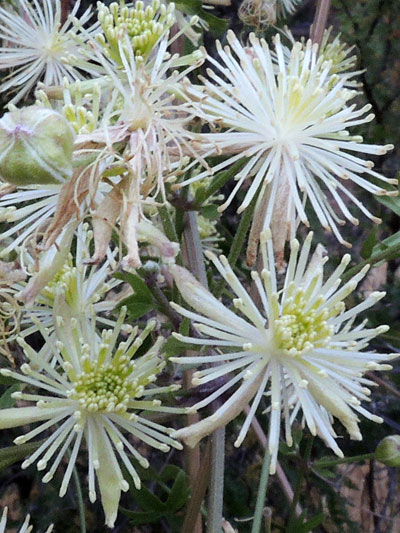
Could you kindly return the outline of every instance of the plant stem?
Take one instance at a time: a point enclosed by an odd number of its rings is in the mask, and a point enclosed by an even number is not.
[[[253,219],[253,215],[258,195],[256,194],[250,204],[242,215],[228,255],[228,260],[232,269],[235,265],[243,248],[244,243],[249,229]],[[213,291],[214,295],[217,299],[221,296],[225,285],[225,280],[221,279]]]
[[[312,27],[311,40],[315,43],[321,44],[328,17],[331,1],[332,0],[319,0],[318,3],[315,16]]]
[[[264,506],[265,502],[269,476],[270,460],[271,458],[268,447],[265,450],[265,452],[261,474],[258,491],[256,505],[251,533],[260,533],[262,524],[262,520],[264,515]]]
[[[208,514],[207,533],[220,533],[223,515],[223,495],[224,473],[224,464],[225,428],[220,428],[213,433],[211,437],[212,441],[211,456],[212,474],[210,479],[208,495]],[[191,271],[206,288],[208,288],[206,272],[197,221],[196,211],[189,211],[186,215],[186,227],[184,233],[184,256]]]
[[[400,253],[400,242],[397,246],[393,246],[374,255],[366,260],[362,261],[350,269],[345,273],[344,273],[342,277],[342,281],[345,282],[349,280],[353,276],[357,274],[364,266],[368,264],[372,266],[377,263],[384,260],[388,260],[392,258],[394,254]]]
[[[314,441],[314,437],[310,436],[307,440],[306,447],[304,454],[303,461],[303,465],[299,472],[294,494],[293,500],[289,511],[289,515],[287,527],[287,531],[292,531],[293,524],[296,519],[296,507],[299,500],[302,486],[308,466],[309,461],[311,454],[312,446]]]
[[[277,461],[277,469],[276,473],[278,480],[285,495],[290,505],[293,500],[294,494],[293,490],[279,461]],[[267,438],[260,424],[256,418],[253,418],[251,424],[259,442],[265,451],[267,445]],[[296,515],[299,516],[303,513],[300,504],[297,504],[296,509]],[[249,407],[248,405],[245,410],[248,415]]]
[[[80,529],[81,533],[86,533],[86,526],[85,509],[81,487],[79,477],[76,466],[73,469],[73,476],[76,487],[76,493],[78,504],[79,513],[80,519]]]
[[[334,459],[325,459],[327,460],[322,459],[314,462],[313,465],[314,468],[322,468],[344,464],[368,460],[375,458],[375,452],[371,453],[362,454],[357,456],[349,457]]]
[[[197,520],[200,515],[200,508],[206,492],[209,480],[210,472],[210,454],[211,448],[210,441],[208,441],[203,455],[203,459],[197,476],[196,483],[192,488],[191,493],[191,497],[188,504],[184,521],[182,527],[181,533],[193,533],[195,530]]]
[[[215,430],[211,437],[211,471],[209,487],[208,507],[207,528],[207,533],[219,533],[221,530],[223,516],[223,512],[224,471],[225,447],[225,428],[223,427]]]

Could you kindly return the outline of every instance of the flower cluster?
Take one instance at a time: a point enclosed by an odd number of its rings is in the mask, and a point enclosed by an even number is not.
[[[360,108],[353,102],[359,88],[352,51],[328,30],[319,45],[281,30],[270,45],[251,33],[245,45],[229,30],[225,47],[217,40],[215,55],[198,46],[200,35],[192,28],[216,23],[216,17],[201,7],[158,0],[97,3],[97,10],[82,11],[79,0],[69,11],[61,0],[21,0],[0,8],[0,70],[10,69],[0,84],[0,92],[10,93],[10,103],[0,123],[0,351],[10,362],[0,365],[0,375],[13,380],[12,404],[0,410],[0,429],[23,427],[23,433],[13,441],[20,446],[38,437],[42,439],[21,464],[24,469],[35,463],[47,484],[64,468],[59,495],[66,495],[74,469],[86,465],[89,500],[101,499],[107,525],[114,528],[122,491],[142,485],[137,465],[147,469],[151,453],[182,449],[181,440],[190,446],[248,410],[234,446],[241,445],[256,417],[267,415],[271,474],[276,471],[281,434],[291,447],[294,424],[300,423],[342,458],[335,426],[340,422],[352,440],[361,440],[360,415],[376,423],[383,420],[364,405],[370,400],[370,370],[388,370],[393,354],[377,353],[370,344],[387,326],[369,327],[357,318],[385,295],[377,290],[355,305],[354,292],[369,266],[342,282],[351,258],[347,255],[327,272],[328,257],[322,243],[312,250],[312,231],[301,245],[295,235],[299,225],[317,223],[348,247],[340,228],[346,220],[358,225],[349,203],[374,222],[380,221],[361,200],[356,189],[379,195],[395,195],[396,180],[376,172],[368,156],[382,156],[394,146],[366,144],[353,128],[373,120],[369,105]],[[258,29],[295,12],[298,0],[244,0],[238,14]],[[165,394],[179,390],[182,367],[171,364],[195,366],[191,386],[211,386],[209,395],[189,408],[168,395],[168,405],[161,404]],[[217,218],[234,203],[240,204],[232,221],[240,223],[228,259],[213,253],[229,234]],[[217,405],[214,412],[183,428],[167,427],[171,418]],[[194,265],[203,281],[216,268],[221,279],[206,289],[184,265]],[[238,260],[248,232],[247,265],[259,267],[250,274]],[[177,340],[190,345],[191,354],[176,356]],[[225,282],[235,295],[218,298]],[[167,299],[181,296],[192,310]],[[184,54],[183,36],[196,43]],[[31,531],[28,515],[20,531]],[[0,520],[0,532],[5,529],[7,510]],[[200,68],[206,60],[210,67],[201,74]]]

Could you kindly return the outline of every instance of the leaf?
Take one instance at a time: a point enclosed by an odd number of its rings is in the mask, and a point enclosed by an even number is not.
[[[214,204],[209,204],[211,205],[204,206],[201,210],[201,215],[205,218],[211,220],[215,220],[219,218],[220,214],[216,205]]]
[[[131,525],[142,525],[155,522],[162,518],[164,514],[150,511],[140,512],[135,512],[122,508],[119,509],[128,517]]]
[[[322,524],[322,523],[325,519],[325,513],[322,512],[320,513],[301,525],[298,530],[295,530],[299,533],[307,533],[314,530],[317,527]]]
[[[368,236],[364,242],[361,249],[360,253],[362,258],[364,259],[368,259],[371,255],[375,246],[377,243],[377,233],[378,227],[374,226],[372,230],[369,232]]]
[[[167,507],[166,503],[162,501],[149,490],[146,486],[142,485],[141,489],[131,488],[134,495],[134,499],[141,509],[147,512],[155,512],[163,514],[167,511]]]
[[[133,320],[139,318],[156,308],[151,291],[140,277],[131,273],[116,273],[115,277],[130,284],[135,293],[123,300],[119,305],[119,307],[126,306],[129,314],[129,318]]]
[[[202,0],[179,0],[179,2],[175,2],[178,8],[186,13],[191,16],[196,15],[203,19],[209,26],[210,31],[219,35],[222,35],[226,30],[228,25],[228,21],[217,17],[211,14],[205,10],[203,8]]]
[[[5,391],[0,398],[0,409],[4,409],[12,407],[15,405],[15,400],[11,397],[12,393],[20,390],[20,385],[16,384],[14,384]]]
[[[400,197],[384,196],[376,196],[375,198],[382,204],[389,208],[390,209],[395,213],[400,216]]]
[[[166,504],[169,510],[169,512],[174,513],[181,509],[186,503],[190,495],[190,491],[187,480],[187,476],[183,470],[180,470],[177,475],[168,498]]]
[[[116,273],[115,278],[129,283],[134,291],[134,296],[139,300],[143,302],[152,303],[153,299],[152,293],[143,280],[138,276],[134,274],[125,272],[123,273]]]
[[[42,441],[31,443],[27,443],[8,447],[0,449],[0,471],[8,467],[16,462],[20,461],[38,449],[45,440],[40,440]]]

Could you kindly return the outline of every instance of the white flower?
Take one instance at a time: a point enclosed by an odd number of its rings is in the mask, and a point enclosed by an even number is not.
[[[133,267],[140,266],[137,241],[141,231],[140,224],[145,219],[143,205],[155,205],[156,201],[166,202],[165,180],[172,180],[189,165],[189,155],[203,163],[202,157],[194,150],[194,137],[187,127],[196,113],[184,90],[189,83],[186,76],[203,62],[203,54],[199,51],[184,57],[169,54],[168,49],[173,39],[168,38],[168,26],[151,36],[144,32],[144,52],[140,47],[141,35],[133,35],[129,28],[136,27],[137,8],[133,9],[127,23],[121,23],[118,8],[110,8],[118,14],[119,26],[114,27],[115,20],[108,29],[104,21],[113,17],[102,5],[99,18],[102,22],[105,35],[97,35],[97,42],[92,43],[96,59],[101,66],[104,76],[93,80],[93,87],[99,87],[107,103],[102,110],[97,129],[86,134],[78,135],[77,143],[94,142],[114,155],[113,167],[116,171],[115,185],[93,214],[96,247],[94,260],[101,260],[113,227],[119,222],[122,237],[127,247],[127,254],[122,264]],[[113,143],[119,143],[120,148],[118,152],[113,148]],[[151,27],[151,21],[146,21],[147,26]],[[187,66],[182,71],[176,69]]]
[[[179,430],[174,435],[192,445],[216,428],[226,424],[240,413],[253,398],[253,403],[235,443],[238,447],[242,442],[263,396],[268,396],[270,405],[268,442],[271,455],[271,472],[275,471],[279,443],[281,412],[287,445],[292,446],[291,426],[300,411],[312,435],[318,434],[337,455],[343,456],[336,442],[332,419],[337,418],[344,426],[352,439],[361,440],[357,413],[377,423],[383,420],[361,406],[361,401],[369,401],[369,385],[374,384],[361,375],[370,370],[384,370],[392,368],[380,362],[395,356],[362,351],[375,336],[388,330],[387,326],[367,329],[364,322],[354,325],[355,320],[360,312],[370,307],[385,295],[381,292],[374,292],[365,300],[348,311],[343,300],[353,291],[368,269],[364,269],[341,287],[341,277],[351,258],[346,254],[340,264],[327,280],[323,282],[323,266],[328,258],[323,256],[323,248],[319,245],[309,261],[312,233],[309,234],[301,250],[297,240],[292,240],[290,257],[282,289],[278,286],[270,231],[262,234],[261,246],[264,266],[260,276],[255,270],[252,276],[262,308],[261,312],[222,255],[219,261],[215,256],[211,256],[215,265],[236,295],[233,304],[242,316],[228,309],[197,282],[191,274],[181,267],[174,265],[171,270],[182,296],[197,312],[191,312],[173,303],[175,309],[184,316],[194,320],[196,328],[210,338],[193,338],[176,335],[180,340],[208,347],[214,346],[220,350],[217,354],[174,358],[173,361],[193,365],[216,364],[193,374],[193,385],[200,385],[225,376],[227,382],[195,405],[195,410],[206,406],[238,384],[237,390],[209,417],[187,428]]]
[[[29,525],[30,519],[30,515],[28,514],[25,518],[24,522],[21,527],[18,531],[17,533],[29,533],[32,531],[33,527],[32,525]],[[4,507],[0,522],[0,533],[5,533],[6,529],[8,508]],[[51,533],[52,530],[53,532],[53,525],[52,525],[47,528],[47,529],[45,533]]]
[[[3,45],[0,49],[0,69],[14,69],[0,88],[0,92],[11,90],[18,91],[16,95],[9,103],[15,103],[25,96],[36,84],[39,80],[43,80],[46,85],[61,84],[64,77],[70,80],[84,79],[79,69],[92,71],[93,67],[86,60],[83,51],[83,42],[76,28],[70,24],[79,9],[80,1],[74,2],[74,7],[66,22],[61,25],[61,7],[60,0],[44,0],[40,2],[36,0],[20,0],[18,4],[19,12],[4,8],[0,8],[0,37],[3,41]],[[91,12],[89,8],[82,16],[79,21],[80,25],[85,25],[91,17]],[[92,33],[95,27],[90,27],[87,32]]]
[[[309,41],[305,47],[300,43],[294,43],[288,63],[284,57],[284,50],[278,34],[275,38],[275,47],[278,64],[278,74],[273,56],[266,42],[250,35],[251,47],[244,47],[230,30],[227,37],[230,46],[224,47],[217,43],[220,62],[212,57],[208,58],[218,71],[207,71],[212,81],[204,80],[207,95],[200,90],[192,94],[198,96],[205,120],[215,123],[226,128],[224,132],[201,134],[205,154],[235,154],[213,167],[213,172],[218,171],[245,157],[248,161],[236,176],[237,183],[220,210],[224,210],[231,202],[246,179],[251,178],[251,183],[237,212],[245,210],[259,190],[255,216],[257,224],[263,228],[272,227],[276,249],[281,250],[286,239],[293,238],[299,220],[308,226],[309,222],[305,209],[305,201],[309,200],[322,226],[333,233],[341,243],[345,243],[337,226],[344,224],[332,207],[327,192],[332,197],[342,215],[355,224],[359,223],[346,205],[352,201],[363,213],[375,222],[379,221],[345,185],[345,180],[350,180],[369,192],[379,195],[392,194],[361,175],[396,185],[396,180],[386,178],[372,169],[374,163],[351,154],[356,151],[364,154],[381,155],[392,149],[392,145],[382,146],[363,144],[361,136],[350,136],[349,128],[373,120],[373,114],[364,115],[372,108],[369,104],[360,109],[347,103],[356,93],[343,88],[345,76],[332,85],[331,64],[317,57],[318,47]],[[184,185],[208,175],[205,171],[179,185]]]
[[[153,320],[139,336],[137,326],[124,342],[116,343],[125,315],[123,310],[113,330],[103,330],[101,338],[95,334],[95,320],[85,326],[73,316],[60,293],[56,298],[54,317],[55,336],[49,337],[44,327],[39,328],[46,342],[50,344],[55,363],[50,364],[20,337],[19,341],[30,363],[21,366],[22,374],[3,368],[1,374],[13,377],[29,386],[22,392],[15,393],[13,397],[37,404],[32,406],[3,409],[0,414],[0,430],[37,422],[42,422],[38,427],[15,439],[15,444],[22,444],[52,427],[53,432],[21,466],[25,468],[37,461],[37,468],[41,471],[50,466],[42,481],[50,482],[70,445],[72,450],[60,489],[60,496],[65,496],[83,439],[88,449],[88,475],[89,497],[92,502],[96,500],[95,476],[98,483],[107,526],[113,527],[117,514],[121,491],[128,491],[129,484],[123,477],[118,459],[124,464],[136,487],[140,489],[140,479],[128,455],[132,455],[145,469],[149,464],[123,433],[127,434],[165,453],[172,446],[181,450],[181,445],[170,437],[171,430],[145,417],[143,413],[156,411],[177,413],[183,410],[160,406],[159,394],[167,391],[176,390],[177,386],[158,387],[151,384],[165,364],[158,351],[164,339],[159,338],[150,350],[143,356],[133,359],[136,352],[155,325]]]

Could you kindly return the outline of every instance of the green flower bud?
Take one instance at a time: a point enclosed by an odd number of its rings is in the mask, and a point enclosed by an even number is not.
[[[384,438],[377,446],[375,455],[376,459],[383,463],[387,466],[392,467],[400,467],[400,435],[393,435]]]
[[[72,177],[72,154],[75,134],[68,121],[59,113],[53,110],[34,105],[6,113],[0,120],[0,177],[5,181],[13,185],[20,186],[36,184],[53,184],[62,183]]]

